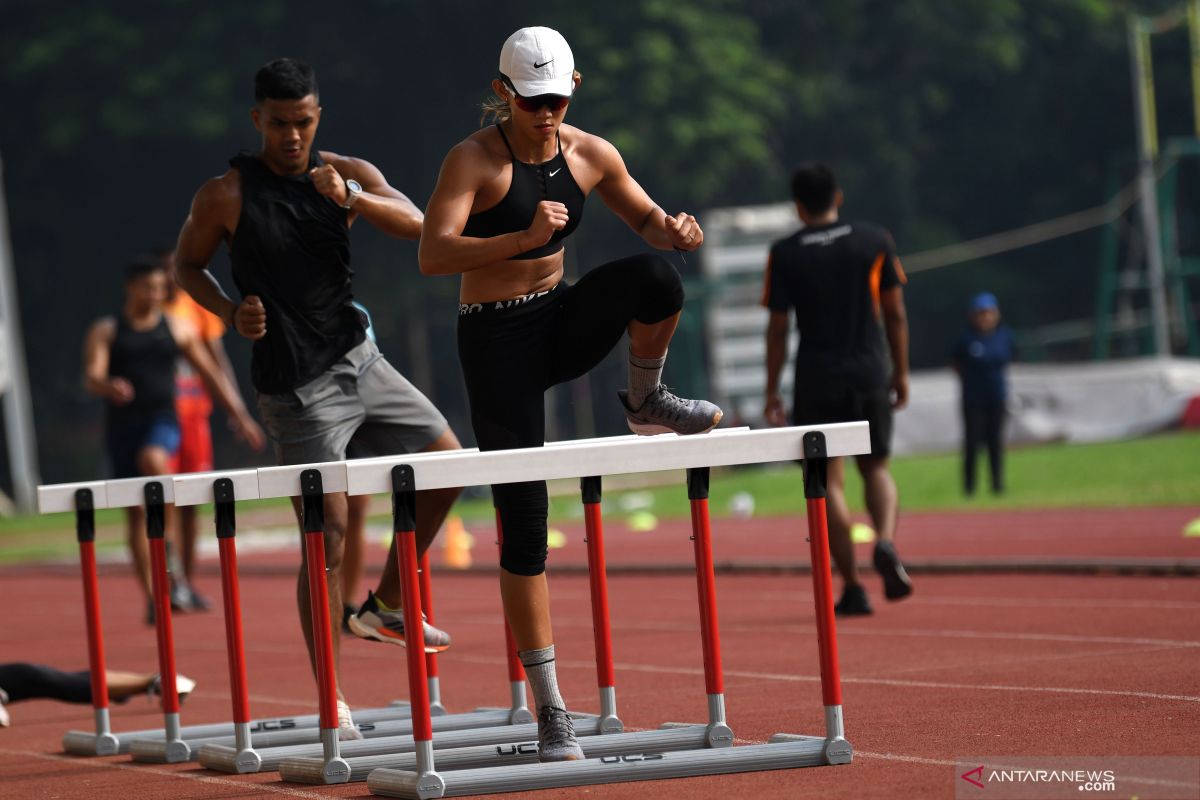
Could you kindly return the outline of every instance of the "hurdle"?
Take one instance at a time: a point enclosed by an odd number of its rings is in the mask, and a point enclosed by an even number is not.
[[[220,723],[179,727],[178,698],[164,700],[164,728],[115,733],[111,729],[105,672],[105,656],[94,542],[95,533],[94,512],[97,508],[123,508],[145,502],[155,588],[156,633],[164,692],[175,693],[175,681],[165,674],[174,671],[173,632],[162,628],[170,623],[163,527],[164,504],[176,498],[175,487],[181,478],[186,496],[190,484],[209,476],[208,486],[224,485],[228,498],[218,497],[216,488],[208,499],[217,501],[217,532],[221,548],[223,593],[235,709],[247,707],[234,543],[233,491],[236,485],[241,500],[257,497],[257,470],[225,472],[213,483],[211,473],[178,477],[162,476],[41,486],[37,489],[40,513],[74,511],[80,556],[95,725],[95,732],[69,731],[63,737],[63,749],[70,754],[91,756],[132,753],[140,760],[168,762],[195,759],[198,745],[212,741],[237,743],[243,760],[255,758],[248,739],[252,734],[261,745],[317,741],[316,734],[303,732],[319,724],[318,714],[250,720],[245,713],[236,724]],[[394,705],[386,708],[360,710],[358,720],[365,727],[410,716],[409,707]],[[231,616],[236,623],[236,632],[231,626]]]
[[[335,756],[332,747],[307,743],[260,749],[258,767],[263,770],[278,769],[286,780],[322,784],[365,780],[372,768],[392,765],[387,756],[412,752],[415,747],[411,722],[397,727],[382,722],[367,740],[340,742]],[[525,701],[525,676],[506,620],[505,637],[511,696],[511,709],[479,709],[467,713],[434,718],[431,730],[439,734],[433,747],[458,748],[491,744],[498,747],[475,751],[482,754],[524,747],[537,730],[523,725],[534,721]],[[585,487],[585,508],[591,508],[587,521],[594,626],[595,630],[600,715],[574,713],[577,735],[587,737],[621,732],[624,727],[617,716],[611,652],[599,511],[599,481],[595,478],[593,488]],[[295,491],[314,471],[334,482],[340,492],[347,479],[341,470],[351,462],[265,468],[259,471],[261,496],[283,496]],[[227,745],[203,745],[199,758],[201,764],[220,771],[235,772],[238,766],[234,750]],[[584,447],[595,444],[637,440],[643,437],[631,436],[546,443],[545,448]],[[394,531],[403,531],[404,509],[410,501],[393,491]],[[363,468],[388,470],[394,457],[357,460]],[[410,463],[419,464],[445,453],[427,452],[403,457]],[[426,682],[433,707],[438,683],[432,674]],[[452,451],[459,456],[479,455],[478,449]],[[502,542],[503,530],[497,513],[497,546]],[[419,574],[422,588],[428,582],[428,570],[423,568]],[[487,755],[477,767],[492,763]],[[426,654],[427,668],[436,661]]]
[[[672,724],[619,742],[606,756],[594,751],[583,761],[459,768],[458,753],[446,757],[453,769],[437,772],[427,703],[421,695],[425,679],[422,659],[408,653],[410,690],[413,704],[414,750],[409,769],[379,768],[368,774],[368,786],[374,794],[408,798],[427,798],[847,763],[853,752],[844,735],[824,503],[827,458],[870,452],[868,427],[864,422],[696,437],[653,437],[631,442],[601,443],[582,448],[540,448],[472,454],[442,453],[416,463],[403,457],[347,466],[349,493],[374,493],[388,489],[387,462],[392,463],[390,481],[398,509],[409,507],[415,490],[488,483],[588,477],[624,472],[686,469],[695,545],[709,724],[701,746],[666,744],[680,728]],[[732,747],[733,734],[726,723],[707,502],[709,469],[714,466],[802,459],[811,549],[826,735],[776,734],[767,744]],[[415,536],[411,519],[397,520],[398,554],[403,566],[406,626],[419,624],[420,610],[415,584]]]

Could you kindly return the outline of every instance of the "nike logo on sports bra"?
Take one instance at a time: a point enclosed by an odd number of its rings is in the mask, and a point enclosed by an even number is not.
[[[562,168],[560,166],[560,168],[553,171],[549,172],[549,176],[551,177],[555,176],[558,172],[560,172]]]

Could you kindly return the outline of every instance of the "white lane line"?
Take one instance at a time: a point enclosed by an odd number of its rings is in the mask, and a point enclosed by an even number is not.
[[[858,628],[844,622],[837,630],[839,637],[864,636],[875,638],[886,636],[909,637],[923,637],[976,640],[1005,640],[1096,644],[1114,644],[1176,648],[1200,648],[1200,641],[1116,636],[1095,636],[1072,634],[1050,634],[1022,632],[910,628]],[[670,622],[627,622],[623,620],[612,625],[615,630],[689,633],[696,631],[697,626]],[[738,624],[735,632],[765,634],[813,634],[816,625],[751,625]],[[561,619],[555,617],[555,627],[571,626],[591,628],[591,619],[565,617]]]
[[[1056,687],[991,684],[971,684],[948,682],[901,680],[897,679],[845,677],[840,678],[843,684],[898,686],[914,688],[949,689],[971,691],[1001,691],[1075,694],[1200,703],[1200,696],[1180,695],[1124,690],[1093,689],[1082,687]],[[793,675],[724,669],[724,676],[759,680],[793,682],[819,682],[821,677],[814,675]],[[671,667],[643,664],[622,663],[614,665],[617,670],[685,675],[703,675],[702,668]],[[486,665],[507,665],[507,660],[494,657],[461,654],[456,656],[456,661]],[[558,666],[595,670],[595,661],[572,661],[559,658],[557,662]],[[393,653],[376,650],[368,650],[354,657],[390,659],[395,657]],[[279,653],[281,648],[271,647],[271,652]]]
[[[1189,610],[1200,609],[1200,602],[1139,600],[1135,599],[1119,600],[1108,598],[1070,598],[992,597],[930,596],[926,595],[920,597],[914,596],[905,600],[905,605],[930,605],[1018,607],[1043,608],[1125,608],[1179,610]]]
[[[1002,664],[1015,664],[1028,665],[1038,662],[1093,659],[1109,657],[1142,657],[1149,654],[1178,650],[1173,647],[1148,647],[1144,648],[1103,650],[1079,650],[1069,653],[1021,655],[1002,658],[990,657],[987,665],[992,668]],[[978,662],[973,660],[946,661],[942,660],[934,664],[925,664],[891,671],[892,675],[919,673],[930,673],[973,669],[978,667]]]
[[[248,781],[238,781],[197,774],[192,772],[161,769],[144,764],[120,763],[53,754],[5,749],[0,749],[0,755],[19,757],[30,757],[92,768],[98,766],[111,769],[129,770],[139,774],[151,773],[167,777],[191,780],[206,784],[237,789],[243,792],[257,791],[311,800],[328,800],[328,795],[291,789]]]

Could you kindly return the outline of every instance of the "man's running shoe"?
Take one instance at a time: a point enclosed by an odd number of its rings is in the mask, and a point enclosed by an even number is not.
[[[176,676],[176,689],[180,703],[184,702],[189,694],[196,688],[196,681],[178,673]],[[161,697],[163,690],[161,675],[156,675],[151,684],[147,689],[147,694],[154,698]]]
[[[690,400],[679,398],[669,391],[665,385],[659,384],[637,410],[631,408],[628,401],[628,391],[622,390],[617,392],[625,413],[629,428],[635,433],[641,435],[653,435],[663,433],[676,433],[682,435],[705,433],[716,427],[724,414],[718,406],[705,400]]]
[[[2,689],[0,689],[0,727],[9,727],[11,723],[9,713],[6,708],[9,698],[6,692]]]
[[[835,606],[835,615],[839,617],[860,616],[871,615],[873,612],[865,591],[861,585],[854,584],[845,586],[842,597]]]
[[[367,599],[357,613],[349,617],[347,621],[352,632],[359,637],[403,646],[407,645],[404,626],[403,610],[399,609],[392,611],[381,609],[373,593],[369,591]],[[424,633],[424,653],[437,653],[445,651],[452,644],[450,635],[425,621],[423,625]]]
[[[897,554],[893,542],[881,540],[876,542],[874,550],[873,561],[875,569],[883,579],[886,598],[891,601],[901,600],[911,594],[913,590],[911,581]]]
[[[351,712],[347,703],[342,700],[337,700],[337,711],[339,727],[339,733],[338,737],[340,741],[357,740],[364,738],[352,718]]]
[[[538,712],[539,762],[550,762],[584,760],[585,756],[577,741],[571,716],[564,710],[547,705]]]

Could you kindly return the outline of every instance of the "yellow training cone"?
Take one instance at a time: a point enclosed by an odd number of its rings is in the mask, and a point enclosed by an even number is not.
[[[873,529],[867,525],[862,523],[854,523],[851,527],[850,533],[851,541],[857,544],[865,544],[875,542],[876,535]]]
[[[1184,537],[1195,537],[1200,538],[1200,517],[1192,520],[1184,527],[1183,534]]]
[[[567,544],[567,539],[565,535],[561,530],[555,529],[549,529],[547,533],[547,545],[549,549],[558,549],[563,547]]]

